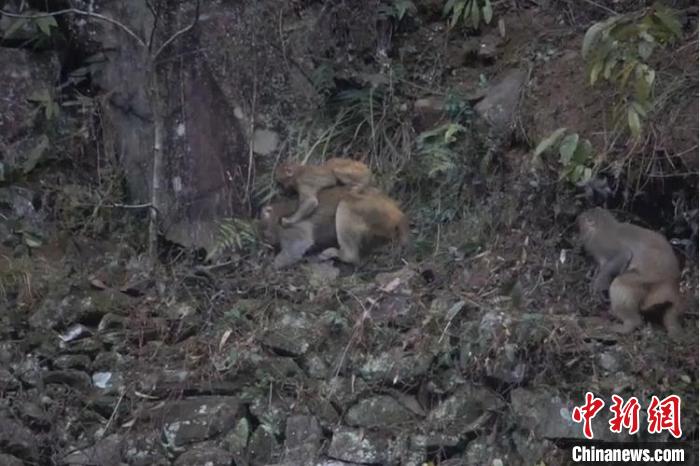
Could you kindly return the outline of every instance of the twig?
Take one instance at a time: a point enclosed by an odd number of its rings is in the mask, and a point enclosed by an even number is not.
[[[590,5],[594,6],[614,15],[619,15],[619,13],[615,11],[604,5],[602,5],[592,0],[584,0],[585,2],[590,4]]]
[[[12,13],[2,10],[0,10],[0,15],[15,18],[34,19],[38,18],[60,16],[66,14],[74,14],[96,18],[107,22],[117,26],[137,41],[142,47],[147,47],[146,42],[132,30],[121,22],[107,16],[74,8],[70,8],[51,12],[28,15]]]
[[[195,27],[199,19],[200,7],[200,0],[197,0],[195,10],[195,16],[193,22],[188,26],[180,30],[175,33],[161,45],[152,58],[154,60],[158,57],[161,52],[175,40],[180,36],[188,32]]]

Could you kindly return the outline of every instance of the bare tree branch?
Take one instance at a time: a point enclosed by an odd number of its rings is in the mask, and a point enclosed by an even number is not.
[[[81,10],[74,8],[70,8],[52,12],[27,15],[23,14],[18,14],[0,10],[0,16],[5,16],[13,18],[34,19],[38,18],[58,16],[68,14],[73,14],[91,17],[99,19],[117,26],[137,41],[142,47],[148,47],[144,40],[135,33],[132,29],[120,22],[107,16],[92,12]]]
[[[162,51],[180,36],[190,31],[197,23],[199,19],[200,9],[200,0],[197,0],[196,3],[195,16],[193,22],[188,26],[180,30],[175,33],[168,39],[162,44],[152,57],[152,60],[155,61]]]

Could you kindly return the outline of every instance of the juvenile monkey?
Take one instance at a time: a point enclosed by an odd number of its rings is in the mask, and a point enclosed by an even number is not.
[[[361,193],[371,182],[371,172],[368,166],[361,162],[350,159],[338,158],[331,158],[321,165],[303,165],[293,162],[287,162],[279,165],[274,172],[274,179],[286,189],[293,189],[298,193],[300,201],[297,209],[292,213],[288,214],[280,219],[281,225],[285,227],[295,224],[310,215],[318,205],[317,195],[319,191],[338,185],[346,185],[351,187],[353,193]]]
[[[617,221],[609,211],[598,207],[586,211],[579,215],[577,222],[585,250],[595,259],[598,265],[598,270],[593,283],[593,290],[597,293],[602,293],[605,289],[609,289],[611,313],[622,321],[621,325],[615,326],[614,330],[623,334],[629,333],[642,324],[642,314],[656,306],[667,305],[663,318],[663,323],[670,336],[676,336],[680,331],[679,317],[681,313],[681,301],[679,289],[680,275],[679,264],[670,244],[665,237],[658,233],[632,224]]]
[[[407,244],[409,229],[406,217],[394,201],[375,188],[371,188],[362,193],[354,193],[351,188],[342,186],[321,190],[318,194],[318,208],[307,218],[286,228],[282,227],[279,223],[280,218],[293,212],[296,207],[295,201],[283,201],[266,206],[262,211],[259,225],[263,238],[269,243],[279,248],[279,252],[274,261],[275,268],[282,268],[301,260],[306,252],[327,248],[319,255],[324,260],[336,257],[345,262],[355,264],[359,263],[361,255],[374,247],[389,241],[396,241],[403,245]]]

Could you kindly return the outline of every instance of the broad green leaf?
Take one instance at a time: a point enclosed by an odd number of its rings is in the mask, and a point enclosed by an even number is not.
[[[653,43],[656,42],[655,38],[650,34],[646,31],[642,31],[639,33],[640,39],[641,37],[644,41]]]
[[[557,143],[566,130],[568,128],[562,127],[553,132],[546,138],[541,141],[536,148],[534,153],[535,157],[540,155],[552,146]]]
[[[649,67],[646,67],[645,71],[644,78],[648,85],[650,86],[653,84],[655,77],[655,70]]]
[[[640,56],[643,60],[647,60],[651,55],[653,52],[655,46],[655,42],[643,42],[645,41],[638,43],[638,52]]]
[[[641,117],[646,118],[647,114],[647,112],[644,106],[640,102],[634,101],[630,104]]]
[[[39,139],[37,143],[26,156],[26,160],[22,164],[22,170],[24,174],[27,174],[34,170],[34,169],[41,160],[46,152],[49,148],[49,141],[48,137],[44,134],[42,134]]]
[[[635,98],[641,103],[647,103],[650,97],[651,91],[651,86],[643,79],[638,78],[635,82],[634,91]]]
[[[679,39],[682,35],[682,30],[681,25],[679,21],[676,16],[674,11],[658,3],[654,4],[655,10],[654,16],[660,20],[668,30],[674,34]]]
[[[628,124],[630,129],[632,133],[635,137],[639,136],[641,133],[641,124],[640,120],[639,115],[632,106],[628,106]]]
[[[593,154],[593,148],[591,142],[587,139],[583,139],[577,144],[576,149],[573,155],[572,162],[583,165],[589,162]]]
[[[455,4],[456,0],[448,0],[445,4],[443,10],[443,16],[447,16],[449,13],[453,8]]]
[[[46,36],[51,36],[51,27],[57,27],[57,23],[54,17],[50,16],[45,17],[40,17],[35,19],[36,23],[39,28]]]
[[[37,248],[41,246],[42,244],[41,238],[37,235],[36,234],[25,231],[24,231],[22,235],[24,242],[28,247],[33,248]]]
[[[457,124],[450,124],[445,132],[444,139],[445,143],[450,143],[455,141],[455,135],[465,130],[464,126]]]
[[[36,102],[40,102],[43,103],[47,102],[51,100],[51,98],[50,94],[48,90],[44,88],[34,92],[28,97],[28,100]]]
[[[591,179],[592,177],[592,169],[588,167],[587,166],[584,170],[583,176],[581,181],[587,181]]]
[[[620,17],[613,17],[604,21],[596,23],[587,30],[582,43],[582,56],[586,59],[598,40],[602,32],[607,29],[620,20]]]
[[[618,58],[614,57],[610,59],[609,59],[605,64],[603,75],[606,80],[609,80],[613,69],[617,63],[617,59]]]
[[[572,172],[572,181],[574,182],[578,182],[582,176],[585,168],[583,165],[575,165]]]
[[[463,0],[458,3],[454,6],[454,8],[450,24],[450,27],[454,27],[459,20],[462,14],[466,4],[467,3]]]
[[[625,64],[622,69],[618,77],[619,83],[620,83],[620,87],[624,88],[626,85],[632,71],[634,71],[636,63],[632,61]]]
[[[598,77],[603,68],[603,61],[596,61],[593,65],[590,72],[590,86],[594,85],[597,80]]]
[[[10,38],[13,34],[23,27],[27,22],[28,20],[25,18],[16,18],[12,23],[7,29],[4,34],[3,38],[6,39]]]
[[[478,0],[473,0],[472,3],[471,15],[472,19],[472,25],[473,29],[478,29],[480,20],[480,10],[478,4]]]
[[[483,15],[484,21],[486,24],[490,24],[490,22],[493,16],[493,12],[491,2],[490,0],[485,0],[484,5],[482,8]]]
[[[563,165],[567,166],[571,161],[578,144],[579,137],[577,133],[573,133],[568,135],[563,139],[559,149],[560,157],[560,161]]]

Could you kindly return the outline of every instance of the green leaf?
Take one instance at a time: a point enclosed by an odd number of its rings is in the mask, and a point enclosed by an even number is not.
[[[483,17],[486,24],[490,24],[491,20],[493,16],[493,12],[491,2],[490,0],[485,0],[484,5],[482,8]]]
[[[463,0],[456,4],[454,8],[450,25],[450,27],[454,27],[459,20],[464,10],[466,4],[467,3]]]
[[[448,126],[446,132],[445,130],[444,139],[445,143],[449,144],[456,140],[455,135],[467,129],[461,125],[452,123]]]
[[[590,86],[594,85],[597,80],[598,77],[603,68],[603,61],[596,61],[593,65],[590,72]]]
[[[3,38],[6,39],[10,38],[11,36],[25,25],[27,24],[28,20],[25,18],[16,18],[12,23],[7,29],[4,34]]]
[[[49,148],[49,141],[48,137],[43,133],[40,137],[38,142],[27,155],[26,160],[22,164],[22,170],[24,174],[27,174],[34,170],[34,169],[42,159],[44,155]]]
[[[456,1],[457,0],[448,0],[445,4],[443,8],[443,16],[447,16],[449,13],[453,8]]]
[[[587,30],[582,43],[582,56],[586,59],[598,40],[602,32],[610,27],[620,20],[620,17],[613,17],[604,21],[596,23]]]
[[[640,120],[639,115],[632,106],[628,106],[628,124],[630,129],[632,133],[635,137],[639,136],[641,133],[641,124]]]
[[[36,234],[25,231],[22,234],[24,242],[28,247],[33,248],[37,248],[42,245],[42,241],[40,237]]]
[[[37,25],[42,32],[47,36],[51,36],[51,28],[58,26],[56,21],[54,17],[50,16],[44,17],[39,17],[35,20]]]
[[[618,77],[620,85],[623,89],[626,85],[630,75],[635,68],[636,63],[633,61],[625,64],[620,73]]]
[[[618,58],[614,57],[610,59],[609,59],[605,64],[603,75],[606,80],[609,80],[613,69],[617,63],[617,59]]]
[[[583,139],[577,144],[576,149],[573,155],[572,161],[578,164],[584,165],[590,161],[593,154],[593,148],[591,142],[587,139]]]
[[[471,13],[472,21],[472,25],[473,29],[478,29],[480,20],[480,10],[478,4],[478,0],[473,0],[472,3],[472,9]]]
[[[647,112],[643,105],[640,102],[634,101],[630,104],[641,117],[646,118],[647,114]]]
[[[638,54],[643,60],[647,60],[652,54],[655,47],[655,42],[647,42],[643,41],[638,44]]]
[[[659,3],[655,3],[654,7],[656,11],[655,10],[654,16],[659,19],[668,30],[678,38],[682,37],[682,29],[680,21],[677,18],[674,11],[670,9]]]
[[[563,139],[559,149],[560,157],[560,161],[564,166],[569,165],[573,157],[575,151],[578,145],[579,137],[577,133],[573,133],[568,135]]]
[[[546,138],[541,141],[536,148],[534,153],[535,157],[540,155],[552,146],[557,143],[566,130],[568,128],[562,127],[553,132]]]

